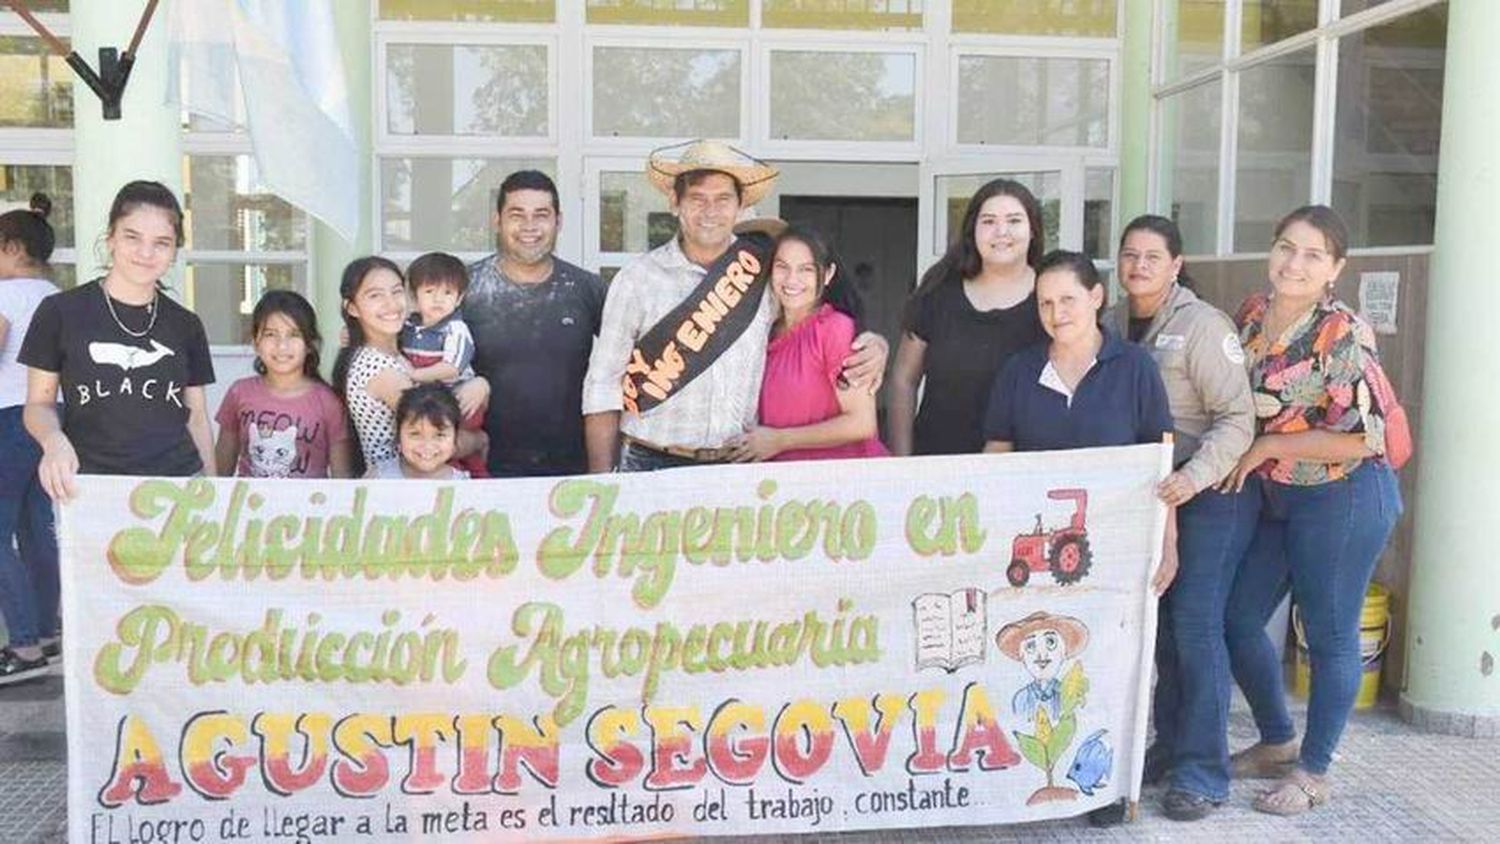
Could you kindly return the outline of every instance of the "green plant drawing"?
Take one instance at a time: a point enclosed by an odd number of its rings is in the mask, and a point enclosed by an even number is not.
[[[1076,799],[1077,791],[1069,787],[1056,785],[1054,777],[1055,766],[1068,750],[1077,732],[1076,710],[1085,703],[1089,687],[1089,682],[1080,664],[1075,662],[1062,679],[1059,692],[1060,704],[1057,722],[1053,723],[1046,706],[1037,707],[1033,734],[1013,731],[1023,758],[1045,773],[1046,785],[1031,795],[1028,805],[1056,800]]]

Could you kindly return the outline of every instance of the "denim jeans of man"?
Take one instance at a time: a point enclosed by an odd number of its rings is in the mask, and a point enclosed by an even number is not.
[[[619,466],[619,472],[646,472],[678,467],[710,465],[693,459],[641,447],[632,443],[627,443],[622,450]]]
[[[59,592],[58,551],[53,522],[52,502],[41,488],[36,471],[41,452],[22,424],[22,406],[0,407],[0,611],[3,615],[11,645],[28,646],[56,635]]]
[[[1172,585],[1160,602],[1156,651],[1157,682],[1154,700],[1155,748],[1171,761],[1169,786],[1219,802],[1229,796],[1227,724],[1230,695],[1230,671],[1224,624],[1225,610],[1237,570],[1254,535],[1260,508],[1259,480],[1253,477],[1239,493],[1223,494],[1207,488],[1177,511],[1179,569]]]
[[[1307,638],[1311,675],[1307,720],[1298,766],[1315,776],[1325,774],[1353,706],[1363,670],[1359,641],[1359,621],[1368,583],[1402,510],[1398,483],[1389,465],[1368,459],[1345,478],[1309,487],[1264,481],[1261,514],[1255,536],[1232,589],[1225,623],[1233,674],[1250,705],[1263,743],[1285,743],[1297,735],[1285,698],[1283,667],[1263,627],[1290,588]]]

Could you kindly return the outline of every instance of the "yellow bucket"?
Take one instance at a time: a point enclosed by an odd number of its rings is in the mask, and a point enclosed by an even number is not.
[[[1374,705],[1378,697],[1384,652],[1390,640],[1389,589],[1373,582],[1367,592],[1360,617],[1360,649],[1363,662],[1363,672],[1355,704],[1355,709],[1365,709]],[[1292,613],[1292,624],[1297,640],[1294,658],[1294,677],[1293,692],[1300,697],[1307,697],[1310,693],[1310,664],[1305,635],[1298,610],[1294,605]]]

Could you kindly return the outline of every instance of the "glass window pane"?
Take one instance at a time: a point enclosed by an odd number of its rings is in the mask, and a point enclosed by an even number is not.
[[[1169,200],[1169,216],[1178,224],[1183,236],[1185,251],[1190,254],[1214,254],[1217,250],[1217,219],[1219,211],[1219,185],[1222,82],[1216,79],[1162,100],[1162,135],[1167,141],[1159,152],[1159,171],[1162,182],[1159,195]]]
[[[959,56],[958,103],[958,143],[1106,147],[1108,143],[1109,62],[1100,59],[1004,57],[1003,56]]]
[[[380,161],[382,249],[388,251],[413,251],[490,252],[496,248],[491,223],[500,184],[507,175],[519,169],[536,169],[555,176],[555,162],[550,159],[384,158]]]
[[[77,286],[79,269],[75,264],[66,264],[53,262],[51,266],[51,279],[55,285],[64,290]]]
[[[249,155],[233,156],[192,155],[185,158],[184,195],[187,248],[203,250],[272,251],[301,251],[307,248],[305,215],[260,184],[253,159]]]
[[[1429,7],[1385,25],[1349,35],[1340,41],[1334,167],[1333,204],[1350,225],[1351,245],[1357,247],[1432,243],[1435,212],[1444,76],[1444,44],[1447,26],[1447,6]]]
[[[1162,5],[1166,18],[1163,23],[1163,36],[1166,46],[1163,58],[1163,81],[1175,80],[1220,63],[1223,55],[1225,15],[1225,0],[1178,0]]]
[[[439,20],[485,22],[552,22],[555,18],[555,0],[379,0],[378,15],[383,20]]]
[[[1061,35],[1111,38],[1116,35],[1116,0],[1072,0],[1066,3],[1031,0],[953,0],[952,27],[954,32],[1024,35]]]
[[[599,136],[652,137],[705,137],[736,138],[740,136],[740,86],[742,62],[739,50],[663,49],[619,47],[595,47],[593,55],[593,134]]]
[[[1370,8],[1382,5],[1390,0],[1341,0],[1340,13],[1340,17],[1347,17]]]
[[[903,53],[778,51],[771,52],[770,133],[772,138],[799,140],[907,141],[915,137],[916,55]]]
[[[605,253],[642,253],[664,243],[677,233],[676,217],[671,213],[668,198],[650,184],[642,171],[617,171],[600,173],[599,214],[599,251]]]
[[[73,123],[72,72],[63,59],[53,54],[41,38],[27,36],[0,36],[0,127],[46,127],[71,128]]]
[[[204,326],[210,343],[220,345],[248,345],[253,308],[265,291],[273,289],[288,289],[307,295],[306,263],[284,264],[213,263],[188,261],[184,269],[176,297],[198,315]]]
[[[1238,253],[1268,250],[1275,224],[1286,212],[1309,202],[1315,66],[1314,50],[1309,48],[1246,70],[1241,78],[1237,162],[1235,180],[1235,213],[1234,248]]]
[[[1019,182],[1029,189],[1041,204],[1046,249],[1056,248],[1058,242],[1061,207],[1061,175],[1056,171],[1037,171],[945,176],[935,178],[935,200],[940,211],[935,217],[934,254],[940,255],[946,248],[952,238],[956,237],[969,201],[977,190],[992,179],[1003,177]]]
[[[762,25],[768,28],[792,28],[902,31],[922,29],[923,0],[762,0]]]
[[[1248,52],[1257,48],[1312,29],[1317,26],[1319,0],[1245,0],[1242,10],[1241,33],[1241,52]]]
[[[0,211],[29,207],[31,195],[35,192],[45,193],[52,203],[52,209],[47,221],[52,225],[56,237],[55,249],[72,248],[75,244],[72,172],[70,166],[34,165],[0,165]]]
[[[592,24],[675,25],[745,27],[749,25],[749,0],[645,0],[586,0],[586,22]]]
[[[542,45],[393,44],[388,48],[386,98],[389,132],[400,135],[428,134],[453,135],[547,136],[548,132],[548,49]]]
[[[1085,181],[1083,240],[1083,252],[1091,257],[1100,260],[1112,260],[1114,255],[1113,216],[1114,169],[1091,168],[1086,170]]]

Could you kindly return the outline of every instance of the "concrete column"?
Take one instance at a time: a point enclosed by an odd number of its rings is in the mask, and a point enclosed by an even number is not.
[[[1153,20],[1151,2],[1128,2],[1123,4],[1124,17],[1121,23],[1123,36],[1120,133],[1119,202],[1116,209],[1117,231],[1129,220],[1148,210],[1149,198],[1147,189],[1150,163],[1150,136],[1152,97],[1151,67]]]
[[[1486,331],[1476,329],[1485,315],[1500,312],[1500,287],[1494,283],[1495,197],[1500,195],[1500,162],[1495,155],[1494,138],[1500,134],[1500,99],[1492,94],[1500,72],[1500,2],[1449,3],[1433,274],[1427,290],[1426,337],[1413,560],[1402,712],[1410,722],[1438,732],[1491,736],[1500,733],[1500,576],[1493,524],[1500,495],[1500,400],[1489,387],[1500,383],[1500,351]]]
[[[320,330],[324,338],[323,369],[329,375],[341,328],[339,285],[343,268],[353,258],[370,253],[373,247],[372,209],[377,189],[371,164],[373,99],[376,94],[371,61],[372,29],[372,0],[341,0],[332,4],[350,100],[350,117],[361,165],[359,231],[353,243],[345,242],[340,235],[324,224],[314,221],[311,228],[312,272],[309,281],[309,299],[317,310]]]
[[[148,179],[167,183],[181,198],[182,170],[179,110],[164,104],[167,75],[167,3],[160,6],[137,52],[135,65],[122,103],[122,119],[110,121],[103,120],[100,99],[80,80],[74,78],[75,150],[73,176],[79,281],[93,278],[99,267],[95,246],[99,244],[100,260],[109,207],[120,186],[134,179]],[[73,0],[70,7],[72,47],[97,70],[99,47],[113,47],[122,52],[128,46],[145,6],[145,0]]]

